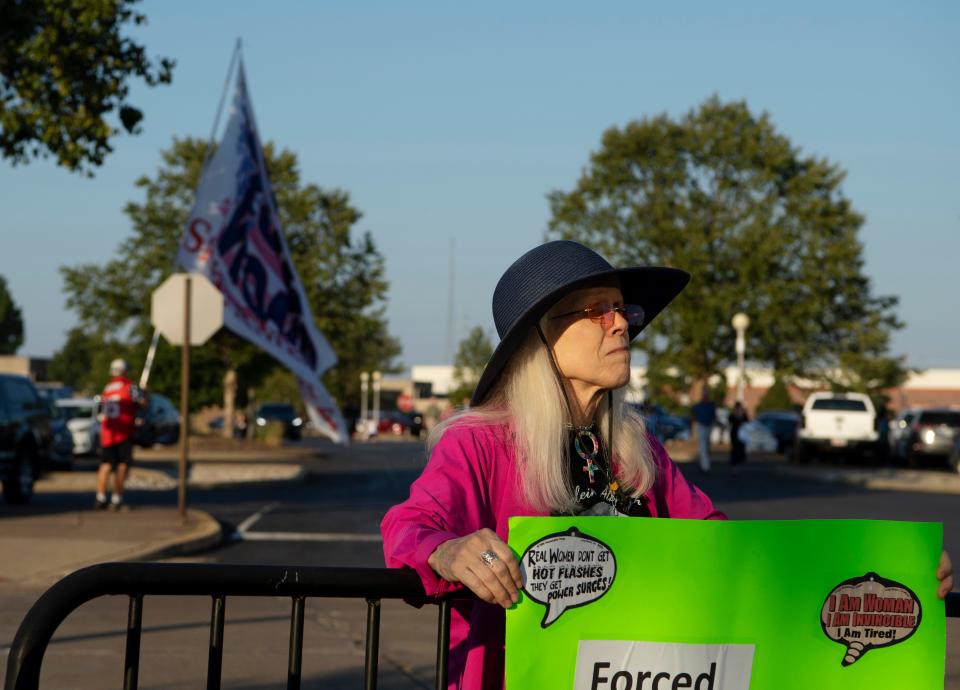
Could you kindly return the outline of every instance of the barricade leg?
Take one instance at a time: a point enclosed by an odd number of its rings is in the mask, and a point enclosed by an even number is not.
[[[364,690],[376,690],[378,682],[378,665],[380,621],[380,599],[367,599],[367,608],[368,612],[367,619]]]
[[[219,595],[213,597],[211,617],[210,638],[208,657],[207,690],[219,690],[221,683],[222,663],[223,657],[225,606],[225,596]]]
[[[436,690],[446,690],[447,686],[450,627],[450,602],[446,600],[442,600],[439,604],[438,645],[437,650],[436,685]]]
[[[124,690],[137,690],[138,686],[139,659],[142,624],[142,615],[143,595],[134,595],[129,597],[128,614],[124,666],[124,677],[123,686]]]
[[[292,604],[290,636],[288,658],[288,679],[287,686],[288,690],[299,690],[301,682],[304,616],[305,608],[305,599],[301,597],[292,597]]]

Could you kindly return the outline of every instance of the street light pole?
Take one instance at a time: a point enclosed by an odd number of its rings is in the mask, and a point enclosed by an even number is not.
[[[360,374],[361,390],[360,433],[362,434],[362,438],[366,438],[368,430],[367,425],[367,399],[369,379],[369,373],[364,371]]]
[[[743,403],[744,397],[745,373],[745,332],[750,323],[750,318],[744,313],[740,312],[735,314],[732,320],[732,325],[736,332],[736,350],[739,372],[736,397],[737,401]]]
[[[373,424],[373,432],[375,433],[379,430],[380,407],[381,373],[378,371],[374,371],[372,375],[373,385],[373,394],[372,410]]]

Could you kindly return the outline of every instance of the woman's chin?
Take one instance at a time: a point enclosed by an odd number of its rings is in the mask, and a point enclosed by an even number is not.
[[[630,370],[628,365],[622,370],[611,376],[606,388],[615,390],[626,386],[630,381]]]

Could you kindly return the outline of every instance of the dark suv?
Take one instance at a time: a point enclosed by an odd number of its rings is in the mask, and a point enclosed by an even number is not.
[[[42,399],[28,378],[10,374],[0,374],[0,476],[3,496],[8,504],[25,504],[32,498],[35,482],[40,473],[41,459],[49,455],[52,438],[49,409],[46,401]]]
[[[896,459],[903,461],[912,466],[918,464],[921,457],[936,457],[945,458],[950,456],[956,440],[960,435],[960,410],[944,409],[920,409],[910,411],[904,418],[904,427],[897,436],[894,451]]]
[[[284,430],[284,437],[293,440],[301,439],[303,420],[296,413],[291,404],[270,402],[260,405],[256,411],[255,421],[258,426],[265,426],[268,422],[275,421],[282,423]]]
[[[174,444],[179,440],[180,426],[179,415],[171,400],[165,396],[157,393],[151,393],[147,395],[148,402],[147,407],[138,411],[134,440],[136,444],[144,448],[149,448],[156,444]]]

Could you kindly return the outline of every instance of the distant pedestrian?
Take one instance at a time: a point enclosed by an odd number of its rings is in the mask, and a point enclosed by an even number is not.
[[[876,430],[878,434],[878,438],[876,446],[876,451],[879,464],[884,466],[889,465],[891,459],[889,429],[890,431],[890,413],[885,404],[877,410],[876,425]]]
[[[95,507],[99,509],[111,508],[117,511],[123,507],[123,494],[126,477],[133,460],[132,453],[137,410],[146,405],[146,399],[139,387],[126,377],[127,363],[122,359],[114,359],[110,366],[111,379],[101,395],[101,463],[98,471]],[[114,474],[113,494],[108,502],[107,487],[111,469]]]
[[[711,468],[710,449],[710,440],[712,428],[716,422],[716,406],[710,399],[709,388],[704,384],[701,400],[692,407],[692,413],[696,428],[696,433],[699,450],[699,465],[702,473],[709,473]]]
[[[730,462],[733,468],[733,473],[739,473],[740,469],[740,465],[746,461],[746,445],[741,439],[739,433],[742,427],[749,421],[749,417],[744,407],[740,401],[737,401],[729,415],[730,439],[731,446],[730,453]]]
[[[242,410],[238,410],[235,415],[234,432],[234,439],[242,440],[246,438],[247,428],[247,414]]]

